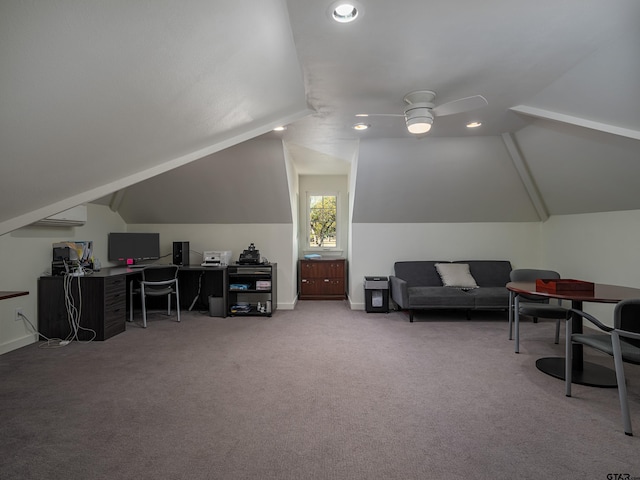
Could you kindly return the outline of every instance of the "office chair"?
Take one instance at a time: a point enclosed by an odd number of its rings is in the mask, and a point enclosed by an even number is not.
[[[573,334],[570,320],[566,322],[566,341],[565,392],[566,396],[571,397],[572,366],[572,343],[578,343],[589,346],[614,357],[614,362],[624,431],[626,435],[633,436],[627,396],[627,391],[623,363],[624,362],[640,365],[640,299],[630,299],[619,302],[614,309],[614,328],[608,327],[591,315],[583,311],[572,309],[571,310],[595,325],[601,330],[610,334]]]
[[[550,304],[548,298],[527,295],[510,292],[509,317],[509,340],[512,340],[512,323],[515,323],[515,353],[519,353],[519,318],[521,314],[532,317],[535,324],[539,318],[547,318],[556,319],[555,343],[559,344],[560,324],[560,320],[565,320],[569,317],[570,313],[568,309],[561,306],[560,300],[557,304]],[[513,282],[535,282],[536,279],[561,279],[559,273],[551,270],[527,269],[517,269],[510,272],[510,280]]]
[[[168,302],[167,315],[171,315],[171,296],[175,294],[176,300],[177,321],[180,322],[180,307],[178,281],[177,275],[179,266],[175,265],[159,265],[157,266],[148,266],[142,269],[142,279],[137,287],[134,287],[135,280],[130,283],[130,321],[133,321],[133,298],[136,293],[141,295],[143,318],[143,327],[147,328],[146,296],[168,296]]]

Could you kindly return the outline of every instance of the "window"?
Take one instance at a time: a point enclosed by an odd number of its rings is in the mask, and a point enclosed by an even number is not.
[[[338,247],[338,213],[337,208],[338,202],[338,198],[337,194],[308,194],[307,199],[307,208],[308,248],[317,249],[334,249]]]

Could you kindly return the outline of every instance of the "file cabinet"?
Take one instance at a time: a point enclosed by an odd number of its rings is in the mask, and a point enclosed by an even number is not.
[[[324,259],[310,260],[304,259],[299,261],[299,300],[342,300],[346,298],[346,260],[341,258],[339,259]]]
[[[105,340],[115,335],[125,331],[126,313],[126,286],[127,280],[125,275],[102,276],[96,274],[89,276],[68,278],[65,285],[65,276],[40,277],[38,281],[38,329],[41,334],[49,338],[55,338],[66,339],[71,333],[71,328],[69,324],[65,299],[65,289],[73,300],[75,306],[81,308],[78,336],[79,340],[90,340],[93,336],[92,330],[96,332],[95,340]]]

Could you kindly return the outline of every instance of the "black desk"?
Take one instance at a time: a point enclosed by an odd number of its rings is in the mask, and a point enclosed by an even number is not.
[[[65,290],[73,298],[75,305],[82,305],[80,316],[80,325],[95,332],[95,340],[105,340],[125,330],[129,300],[129,283],[139,277],[142,269],[123,267],[108,267],[91,274],[79,277],[51,276],[40,277],[38,281],[38,329],[42,336],[65,339],[71,332],[65,300]],[[179,284],[182,310],[196,308],[200,310],[208,311],[208,296],[220,298],[224,305],[222,311],[226,313],[228,308],[226,267],[182,266],[179,271]],[[93,332],[81,330],[77,336],[82,340],[90,340],[93,336]]]
[[[198,310],[209,310],[209,295],[221,299],[222,299],[224,316],[228,310],[228,279],[226,266],[209,266],[205,267],[201,266],[180,266],[178,276],[179,280],[180,296],[183,302],[182,309],[186,309],[190,311],[195,308]]]

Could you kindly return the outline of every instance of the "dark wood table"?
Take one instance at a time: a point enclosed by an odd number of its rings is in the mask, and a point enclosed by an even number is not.
[[[621,286],[602,284],[594,284],[594,293],[579,291],[564,293],[537,292],[535,282],[511,282],[507,284],[507,289],[518,294],[523,294],[571,301],[572,309],[583,310],[583,302],[606,303],[617,303],[625,299],[640,298],[640,289]],[[572,383],[601,387],[617,387],[616,379],[614,370],[603,366],[583,361],[583,344],[573,344],[572,349]],[[560,379],[565,380],[565,357],[547,357],[536,360],[536,367],[543,372]],[[583,333],[583,318],[574,313],[571,319],[573,333]]]
[[[27,291],[0,291],[0,300],[12,298],[27,295],[30,293]]]

